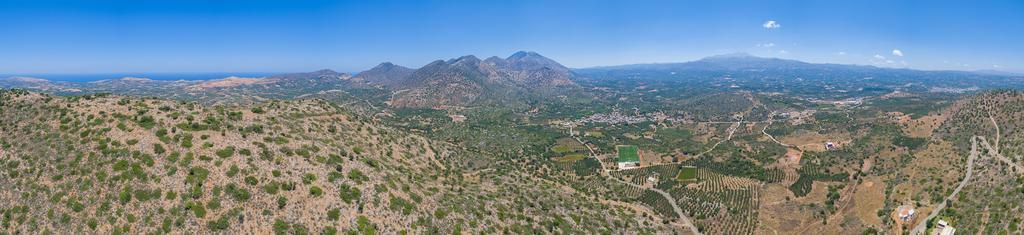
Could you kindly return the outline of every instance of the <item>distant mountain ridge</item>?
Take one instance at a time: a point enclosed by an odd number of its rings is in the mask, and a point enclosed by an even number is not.
[[[683,62],[655,63],[644,63],[608,66],[601,66],[573,69],[577,72],[590,73],[604,71],[649,70],[674,70],[679,72],[692,71],[725,71],[748,70],[762,71],[771,70],[871,70],[878,72],[897,72],[904,73],[908,72],[925,73],[954,73],[1003,76],[1022,76],[1019,74],[990,70],[969,71],[947,70],[921,70],[905,68],[893,68],[868,65],[824,63],[814,63],[788,59],[755,56],[747,53],[730,53],[705,57],[698,60]]]
[[[532,102],[570,94],[577,96],[585,94],[577,91],[584,86],[594,86],[592,81],[630,79],[698,81],[690,85],[743,89],[784,90],[791,89],[820,90],[824,87],[841,91],[859,90],[868,87],[882,91],[896,90],[923,91],[976,88],[982,89],[1024,85],[1024,78],[1018,75],[983,71],[972,72],[958,71],[927,71],[878,67],[861,65],[819,64],[779,58],[764,58],[742,53],[711,56],[699,60],[678,63],[641,64],[572,69],[535,52],[520,51],[503,58],[494,56],[483,59],[470,55],[444,60],[436,60],[419,68],[410,68],[386,62],[354,75],[328,70],[260,76],[244,76],[205,80],[170,80],[131,78],[109,79],[91,82],[74,82],[52,81],[36,77],[15,77],[0,78],[0,88],[22,88],[64,95],[75,95],[104,92],[119,94],[208,101],[215,103],[258,100],[270,98],[287,99],[327,93],[341,94],[347,98],[385,100],[380,103],[396,107],[430,108],[441,109],[486,105],[496,105],[525,101]]]
[[[570,69],[535,52],[519,51],[506,58],[492,57],[482,60],[472,55],[464,56],[447,60],[436,60],[418,69],[411,69],[388,63],[383,63],[367,71],[357,74],[355,79],[381,85],[395,91],[391,105],[401,107],[429,107],[462,106],[471,104],[483,97],[491,97],[487,94],[513,92],[523,90],[537,90],[541,93],[559,87],[576,86],[572,79],[574,75]]]

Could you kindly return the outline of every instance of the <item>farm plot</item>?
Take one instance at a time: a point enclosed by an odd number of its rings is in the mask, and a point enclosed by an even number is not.
[[[757,217],[760,200],[760,182],[750,179],[725,175],[706,169],[697,169],[697,176],[698,184],[689,186],[678,184],[668,187],[668,191],[687,215],[694,219],[694,223],[702,232],[710,234],[753,234],[758,225]]]

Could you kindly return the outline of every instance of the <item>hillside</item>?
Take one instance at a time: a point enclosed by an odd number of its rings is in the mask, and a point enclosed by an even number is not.
[[[466,172],[459,167],[466,158],[481,158],[452,146],[372,122],[333,104],[318,100],[269,101],[247,106],[209,106],[191,102],[104,95],[61,97],[22,91],[0,90],[0,135],[10,137],[0,140],[0,184],[7,186],[0,193],[1,230],[13,233],[164,233],[180,231],[203,233],[313,233],[358,232],[367,234],[484,232],[538,233],[544,231],[592,233],[637,231],[668,232],[667,228],[625,205],[585,200],[574,190],[567,190],[552,183],[513,172]]]
[[[1023,87],[1018,77],[950,71],[924,71],[810,63],[745,55],[713,56],[695,62],[571,70],[534,52],[518,52],[506,58],[466,56],[433,62],[416,70],[386,62],[354,76],[329,70],[252,78],[234,77],[203,81],[164,81],[129,77],[86,83],[53,82],[37,78],[14,77],[0,80],[0,86],[27,88],[3,91],[0,100],[0,135],[12,137],[0,140],[0,183],[15,186],[0,193],[0,213],[5,214],[2,231],[20,232],[40,230],[62,233],[137,233],[189,231],[246,233],[305,232],[458,233],[701,233],[714,234],[903,233],[926,230],[938,217],[967,232],[980,233],[1019,230],[1022,140],[1018,130],[1024,95],[1012,89]],[[637,149],[640,164],[635,169],[619,169],[617,150],[624,145]],[[912,207],[921,215],[904,221],[895,215]]]
[[[1020,132],[1019,128],[1024,122],[1020,117],[1024,111],[1024,92],[1009,90],[999,90],[966,97],[951,106],[947,121],[937,130],[936,137],[958,143],[956,146],[958,155],[969,156],[974,148],[978,151],[974,165],[975,175],[967,180],[966,187],[953,199],[948,201],[950,205],[936,216],[941,219],[957,221],[958,231],[971,234],[980,233],[994,233],[994,231],[1019,231],[1024,217],[1024,206],[1020,202],[1024,197],[1024,161],[1021,156],[1024,145],[1024,133]]]

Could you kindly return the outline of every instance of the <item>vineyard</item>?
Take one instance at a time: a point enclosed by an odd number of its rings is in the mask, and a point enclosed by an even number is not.
[[[580,160],[570,162],[556,161],[549,161],[550,166],[558,171],[558,177],[554,177],[554,179],[568,185],[578,191],[594,195],[601,195],[613,200],[625,201],[630,202],[635,201],[644,193],[645,189],[621,183],[605,177],[600,177],[601,164],[596,158],[585,158]]]
[[[750,179],[724,175],[707,169],[698,169],[697,176],[699,183],[694,187],[678,186],[666,190],[676,199],[678,204],[689,217],[694,218],[694,222],[702,232],[710,234],[753,234],[757,227],[758,223],[759,194],[760,182]]]
[[[651,176],[657,175],[659,179],[659,183],[671,182],[673,180],[660,180],[663,179],[674,179],[675,177],[684,166],[677,164],[665,164],[667,165],[662,165],[640,168],[631,169],[619,171],[615,171],[610,174],[613,176],[639,185],[643,185],[646,179]]]
[[[576,161],[571,164],[570,168],[576,175],[581,176],[589,176],[597,174],[601,169],[601,163],[597,160],[593,158],[584,158],[584,159]]]
[[[669,201],[662,195],[654,191],[650,190],[644,190],[642,194],[639,199],[640,202],[652,208],[657,213],[665,218],[669,218],[674,219],[679,217],[676,215]]]
[[[829,174],[823,172],[819,166],[810,164],[803,166],[798,172],[800,177],[789,188],[798,198],[806,195],[811,191],[812,187],[813,181],[841,181],[847,179],[849,175],[846,173]]]
[[[649,185],[648,177],[657,179],[654,187],[668,192],[682,210],[702,232],[710,234],[753,234],[758,226],[758,210],[760,206],[760,187],[767,183],[782,182],[787,176],[781,168],[764,168],[746,160],[736,160],[717,162],[704,158],[697,160],[692,160],[683,164],[668,164],[610,172],[611,176],[636,185]],[[593,177],[600,169],[600,163],[591,157],[571,162],[551,161],[565,176],[566,181],[574,188],[580,191],[604,196],[616,200],[639,202],[665,218],[677,218],[671,204],[666,197],[650,189],[646,189],[616,182],[602,177]],[[797,187],[815,180],[826,180],[845,176],[823,174],[818,168],[811,166],[800,171],[798,183],[792,187]]]
[[[762,181],[766,183],[773,183],[780,182],[785,178],[785,174],[783,170],[778,168],[764,168],[749,161],[735,158],[732,158],[723,162],[717,162],[706,157],[704,158],[690,160],[684,163],[703,169],[707,169],[725,174],[734,176],[754,179]]]
[[[656,188],[666,191],[673,197],[686,215],[694,220],[695,225],[703,232],[710,234],[753,234],[758,224],[759,194],[762,181],[749,178],[723,174],[713,169],[698,167],[695,173],[696,183],[689,182],[683,183],[675,178],[685,169],[694,169],[678,164],[670,164],[612,172],[612,176],[637,184],[642,184],[650,176],[657,175],[671,180],[659,180]],[[659,214],[666,216],[675,216],[671,206],[664,196],[650,190],[644,190],[639,198],[640,202],[650,207]],[[765,178],[775,181],[781,180],[784,174],[778,169],[769,169],[763,174]],[[703,166],[722,166],[704,162]]]
[[[586,153],[587,149],[585,146],[574,139],[570,138],[561,138],[556,140],[555,144],[550,150],[558,156],[571,156]]]
[[[681,169],[677,177],[677,180],[685,182],[696,182],[697,178],[697,169],[696,167],[686,166]]]

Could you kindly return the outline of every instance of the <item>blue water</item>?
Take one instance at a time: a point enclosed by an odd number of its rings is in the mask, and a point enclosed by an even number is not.
[[[20,76],[41,78],[53,81],[86,82],[108,79],[116,79],[126,77],[136,77],[147,78],[155,80],[202,80],[219,79],[232,76],[243,77],[265,77],[280,74],[282,73],[272,73],[266,72],[262,73],[254,72],[241,72],[231,73],[224,72],[220,73],[123,73],[101,74],[10,74],[0,75],[0,79],[13,76]]]

